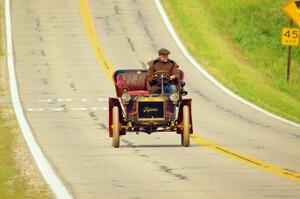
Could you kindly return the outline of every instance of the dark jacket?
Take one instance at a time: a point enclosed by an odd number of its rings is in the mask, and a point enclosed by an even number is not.
[[[148,81],[151,82],[153,74],[156,72],[162,72],[170,76],[173,75],[178,79],[180,74],[177,63],[174,61],[169,59],[167,62],[162,62],[159,58],[148,62],[149,67],[147,77]]]
[[[179,67],[175,61],[169,59],[167,62],[163,62],[158,58],[159,59],[152,60],[148,62],[149,67],[147,77],[150,87],[150,93],[152,93],[155,91],[160,89],[161,85],[160,84],[162,83],[152,80],[152,77],[155,72],[162,72],[165,74],[169,75],[169,76],[173,75],[177,78],[174,80],[169,82],[169,84],[176,84],[177,80],[180,76],[180,71],[178,70],[178,66]]]

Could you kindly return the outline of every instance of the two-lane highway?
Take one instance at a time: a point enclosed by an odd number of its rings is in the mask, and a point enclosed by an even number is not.
[[[56,172],[75,198],[234,198],[300,198],[300,185],[298,181],[275,173],[273,167],[263,170],[242,161],[246,155],[292,171],[300,172],[300,129],[271,118],[240,103],[217,88],[189,63],[171,37],[163,22],[155,3],[151,0],[79,0],[13,0],[12,5],[12,21],[16,69],[21,100],[29,123],[40,146]],[[112,149],[107,130],[107,98],[115,95],[113,85],[107,75],[108,71],[103,68],[109,64],[114,70],[122,68],[147,68],[146,63],[157,56],[156,51],[163,46],[172,50],[171,57],[177,61],[186,74],[187,89],[193,99],[193,115],[196,134],[241,153],[240,159],[211,149],[207,146],[195,143],[189,148],[180,148],[180,136],[175,134],[129,135],[122,138],[120,149]]]

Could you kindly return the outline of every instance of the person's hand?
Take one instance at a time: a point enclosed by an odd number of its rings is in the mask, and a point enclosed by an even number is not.
[[[152,80],[157,80],[158,75],[156,73],[152,75]]]
[[[169,78],[171,79],[169,80],[173,80],[177,78],[176,77],[175,75],[171,75]]]

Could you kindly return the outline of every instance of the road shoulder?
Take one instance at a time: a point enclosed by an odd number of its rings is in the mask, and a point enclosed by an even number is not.
[[[8,82],[5,51],[5,22],[3,14],[3,1],[1,1],[0,6],[1,10],[0,17],[1,34],[0,39],[1,50],[0,55],[0,127],[0,163],[1,161],[0,170],[0,198],[53,198],[52,194],[49,189],[38,170],[26,144],[22,136],[12,107],[8,89]]]

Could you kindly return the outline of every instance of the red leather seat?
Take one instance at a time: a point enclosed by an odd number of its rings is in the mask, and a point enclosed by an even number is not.
[[[147,70],[117,70],[113,75],[113,79],[114,81],[117,94],[118,97],[121,97],[123,89],[127,89],[128,94],[131,95],[148,95],[149,93],[149,84],[147,80]],[[180,77],[177,83],[181,83],[184,77],[184,73],[180,70]]]
[[[130,95],[145,95],[149,94],[148,88],[147,75],[147,70],[118,70],[120,71],[116,71],[113,77],[115,84],[117,95],[119,98],[122,94],[122,89],[127,89],[127,93]]]
[[[149,95],[149,91],[139,90],[137,91],[128,91],[127,93],[130,95]]]

